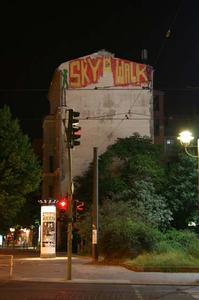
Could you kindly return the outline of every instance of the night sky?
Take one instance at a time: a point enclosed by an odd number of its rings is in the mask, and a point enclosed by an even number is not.
[[[48,107],[47,93],[55,68],[66,61],[104,49],[113,53],[118,57],[134,61],[141,62],[141,49],[148,49],[148,64],[154,67],[154,87],[165,91],[166,98],[165,107],[167,115],[188,112],[189,102],[197,103],[199,96],[199,78],[198,74],[199,66],[199,0],[146,1],[142,0],[120,1],[106,1],[89,2],[83,1],[56,1],[50,2],[42,1],[38,2],[34,1],[8,1],[1,6],[0,31],[1,40],[0,55],[0,108],[5,104],[9,105],[14,116],[18,118],[24,132],[33,138],[42,136],[42,118],[48,114]]]

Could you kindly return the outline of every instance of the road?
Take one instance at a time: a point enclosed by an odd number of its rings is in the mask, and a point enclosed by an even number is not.
[[[188,300],[199,299],[199,286],[185,286],[151,285],[141,285],[119,284],[105,284],[83,283],[56,283],[13,281],[0,281],[0,300],[131,300]]]

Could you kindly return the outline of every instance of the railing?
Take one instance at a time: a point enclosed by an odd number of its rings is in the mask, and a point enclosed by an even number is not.
[[[4,267],[8,267],[9,269],[9,276],[11,279],[13,272],[13,255],[0,255],[0,272],[3,268]],[[0,273],[1,275],[1,271]]]

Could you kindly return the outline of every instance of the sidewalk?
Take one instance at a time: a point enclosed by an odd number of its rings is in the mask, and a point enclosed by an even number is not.
[[[49,259],[43,259],[34,255],[28,257],[14,256],[14,264],[12,280],[20,280],[53,282],[92,283],[112,283],[135,284],[140,285],[144,284],[181,285],[199,285],[199,273],[173,273],[151,272],[134,272],[120,266],[115,266],[96,264],[92,263],[92,258],[88,257],[73,256],[72,261],[72,280],[68,281],[66,280],[67,274],[67,257],[63,256]],[[2,278],[1,269],[0,270],[0,280]]]

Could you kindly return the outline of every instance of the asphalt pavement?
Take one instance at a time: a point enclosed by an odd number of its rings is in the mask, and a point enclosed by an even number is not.
[[[54,282],[89,283],[130,284],[145,285],[149,284],[160,285],[199,285],[199,273],[187,273],[147,272],[136,272],[126,269],[125,267],[112,265],[106,265],[93,262],[92,257],[76,256],[72,256],[72,276],[71,280],[67,280],[68,266],[67,256],[63,254],[53,258],[40,258],[38,254],[35,255],[26,253],[24,256],[22,252],[21,255],[14,255],[13,275],[10,279],[20,281],[20,280],[27,281]],[[9,279],[9,267],[0,265],[0,279]],[[0,255],[2,255],[1,251]]]

